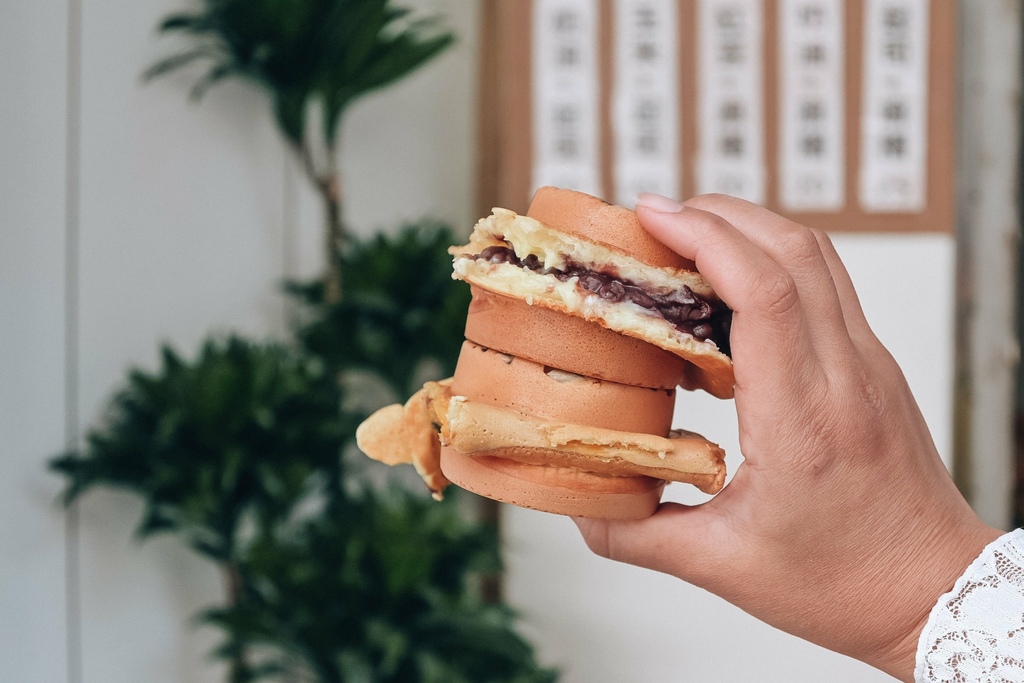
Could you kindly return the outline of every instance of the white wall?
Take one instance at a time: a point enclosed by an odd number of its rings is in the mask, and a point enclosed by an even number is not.
[[[65,442],[65,362],[63,290],[66,248],[64,220],[65,176],[66,11],[63,0],[47,0],[8,7],[0,24],[0,290],[0,440],[4,475],[0,479],[0,659],[4,676],[29,683],[60,681],[66,677],[67,631],[65,577],[65,518],[54,502],[60,484],[42,469],[43,457],[61,450]]]
[[[190,6],[177,0],[48,0],[6,4],[0,24],[0,377],[0,435],[5,448],[0,483],[0,680],[21,682],[146,683],[224,681],[223,670],[206,662],[216,633],[194,629],[188,621],[199,609],[221,600],[222,584],[215,571],[167,538],[140,544],[131,536],[141,508],[129,495],[98,492],[88,495],[69,524],[57,500],[62,481],[45,471],[46,461],[101,417],[101,410],[131,365],[155,366],[159,342],[169,342],[190,355],[206,333],[236,330],[259,336],[284,332],[285,308],[277,287],[282,278],[320,271],[320,208],[279,139],[264,95],[238,82],[216,87],[197,107],[186,100],[191,77],[182,74],[143,86],[138,74],[175,44],[157,39],[152,29],[165,14]],[[401,84],[354,105],[342,134],[350,222],[364,231],[430,215],[464,226],[470,221],[474,130],[472,125],[476,5],[460,0],[420,0],[404,4],[444,14],[461,39],[453,50]],[[81,44],[81,57],[68,66],[68,45]]]
[[[102,407],[130,365],[154,366],[158,342],[169,341],[189,353],[208,332],[235,329],[258,335],[282,332],[285,312],[276,284],[285,275],[314,274],[319,268],[319,207],[278,138],[262,95],[238,83],[218,87],[197,107],[186,102],[187,77],[140,85],[137,75],[169,47],[151,32],[159,18],[182,5],[174,0],[92,0],[84,5],[80,32],[66,25],[70,0],[13,3],[0,23],[0,386],[0,422],[5,468],[0,483],[0,650],[4,678],[23,682],[146,683],[223,681],[223,671],[205,663],[214,633],[194,630],[187,621],[198,609],[219,600],[223,588],[215,571],[166,538],[139,545],[130,536],[140,508],[128,495],[91,493],[69,525],[55,500],[61,482],[44,471],[46,460],[98,419]],[[776,632],[701,591],[662,576],[591,557],[568,520],[507,507],[508,592],[546,661],[564,668],[566,683],[635,681],[871,681],[885,678],[859,664]],[[367,99],[352,111],[342,138],[350,221],[363,231],[430,214],[467,227],[473,212],[473,90],[477,5],[466,0],[419,0],[418,7],[445,12],[462,40],[448,55],[398,87]],[[837,237],[876,330],[903,364],[944,455],[950,451],[953,242],[947,236]],[[739,456],[730,404],[692,396],[683,421],[725,444],[734,470]],[[82,58],[66,68],[68,45],[81,38]]]

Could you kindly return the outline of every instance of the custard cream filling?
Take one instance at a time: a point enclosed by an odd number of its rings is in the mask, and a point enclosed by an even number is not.
[[[474,254],[489,246],[508,242],[521,260],[533,254],[543,263],[545,269],[564,270],[569,260],[597,270],[612,263],[620,278],[636,283],[652,293],[665,294],[678,290],[681,283],[689,286],[692,291],[706,298],[716,298],[712,288],[699,273],[649,265],[626,254],[572,235],[562,233],[530,217],[519,215],[507,209],[495,208],[491,215],[478,221],[466,247],[458,248],[455,254]]]
[[[523,299],[531,306],[537,300],[554,302],[588,320],[602,320],[611,329],[619,332],[632,333],[657,346],[699,353],[701,349],[717,348],[712,341],[701,341],[675,327],[661,316],[629,301],[611,302],[577,286],[578,277],[562,281],[553,275],[534,272],[512,264],[504,263],[497,264],[470,258],[456,258],[453,265],[455,277],[478,284],[497,293]]]

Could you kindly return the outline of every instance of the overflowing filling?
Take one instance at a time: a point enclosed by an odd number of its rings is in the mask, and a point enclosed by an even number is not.
[[[390,465],[412,463],[438,501],[450,482],[440,468],[440,451],[442,443],[464,454],[482,456],[499,449],[515,449],[514,458],[528,464],[568,467],[605,476],[650,476],[665,480],[691,483],[706,493],[717,493],[724,484],[726,473],[724,453],[720,447],[693,433],[675,430],[667,437],[577,425],[534,417],[510,409],[451,395],[452,379],[428,382],[403,405],[395,404],[380,409],[361,424],[356,433],[357,444],[367,456]]]
[[[612,303],[629,302],[663,318],[676,329],[701,341],[711,341],[726,355],[730,355],[729,336],[732,313],[722,302],[708,300],[685,285],[678,289],[665,293],[659,293],[644,289],[641,285],[612,273],[600,271],[566,258],[559,268],[546,268],[544,263],[538,256],[531,254],[521,259],[510,246],[488,246],[471,258],[495,264],[509,264],[542,274],[551,275],[564,283],[576,277],[576,286]]]

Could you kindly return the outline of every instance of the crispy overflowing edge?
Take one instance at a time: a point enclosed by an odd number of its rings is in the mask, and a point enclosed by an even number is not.
[[[549,464],[571,467],[607,476],[647,476],[693,484],[705,493],[717,493],[724,485],[726,473],[723,450],[699,435],[689,432],[673,432],[669,438],[568,424],[532,417],[510,410],[478,403],[451,394],[450,381],[428,382],[403,405],[385,406],[359,425],[356,435],[358,447],[369,457],[389,465],[409,463],[414,466],[435,498],[440,500],[449,481],[440,470],[440,448],[442,443],[468,455],[498,451],[526,464]]]

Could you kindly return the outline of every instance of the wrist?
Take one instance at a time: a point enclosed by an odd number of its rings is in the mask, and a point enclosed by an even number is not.
[[[890,643],[863,660],[902,681],[913,682],[920,639],[931,613],[941,596],[953,589],[955,583],[987,546],[1005,532],[987,526],[975,517],[970,523],[955,524],[953,528],[918,538],[923,542],[913,544],[916,556],[890,570],[890,600],[881,602],[878,611],[891,614],[893,605],[900,604],[903,625]]]

